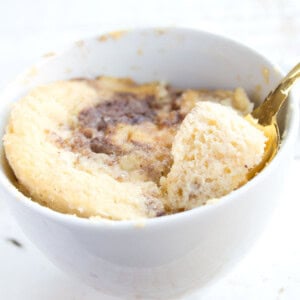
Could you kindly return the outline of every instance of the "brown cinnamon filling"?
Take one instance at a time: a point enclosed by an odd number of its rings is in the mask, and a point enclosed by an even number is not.
[[[154,102],[154,96],[146,96],[141,99],[137,98],[137,95],[130,93],[117,93],[114,99],[107,101],[101,103],[94,107],[91,107],[81,111],[78,117],[80,126],[87,128],[95,128],[99,131],[105,131],[109,127],[114,126],[119,123],[134,125],[135,124],[139,124],[145,122],[154,122],[157,115],[157,113],[153,110],[152,106]]]
[[[180,112],[180,106],[177,104],[179,95],[171,94],[168,101],[161,101],[153,95],[141,95],[133,93],[119,93],[114,94],[109,100],[102,100],[98,105],[84,109],[79,113],[77,126],[73,130],[71,138],[62,142],[64,146],[70,147],[72,151],[81,153],[87,155],[91,152],[96,153],[103,153],[109,155],[113,161],[118,163],[121,169],[130,173],[134,173],[139,180],[150,180],[158,183],[161,176],[167,175],[172,164],[171,149],[173,139],[179,125],[185,116]]]

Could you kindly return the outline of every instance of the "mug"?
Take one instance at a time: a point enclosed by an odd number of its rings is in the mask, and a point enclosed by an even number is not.
[[[0,173],[0,194],[7,202],[18,223],[25,233],[48,258],[61,269],[105,293],[128,299],[140,298],[147,299],[171,299],[190,293],[213,282],[229,271],[247,252],[264,229],[284,189],[284,182],[292,157],[297,136],[298,122],[298,107],[294,97],[290,96],[280,113],[278,120],[282,136],[282,142],[278,154],[265,169],[245,185],[223,197],[216,203],[176,214],[140,221],[129,221],[91,220],[56,212],[29,199],[16,188],[2,153],[2,161]],[[0,129],[3,136],[12,104],[34,87],[43,84],[58,80],[82,77],[91,78],[101,75],[132,78],[138,82],[145,82],[163,80],[178,88],[213,88],[231,89],[242,86],[257,104],[276,86],[282,77],[282,73],[271,62],[254,51],[234,41],[206,32],[180,28],[155,29],[147,28],[123,32],[117,32],[86,39],[75,43],[63,53],[47,55],[41,62],[20,76],[3,91],[0,97]]]

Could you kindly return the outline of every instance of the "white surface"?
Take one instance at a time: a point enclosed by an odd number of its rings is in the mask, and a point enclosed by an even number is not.
[[[84,36],[98,33],[104,30],[139,25],[180,25],[204,29],[227,35],[250,45],[287,69],[300,60],[300,9],[298,1],[244,1],[239,4],[234,1],[211,2],[193,1],[149,1],[143,4],[143,9],[137,12],[141,7],[141,1],[52,1],[47,3],[32,1],[10,1],[6,4],[1,0],[0,7],[0,35],[2,39],[0,49],[0,87],[28,65],[35,61],[41,54],[58,48],[52,45],[61,45]],[[229,276],[195,298],[214,299],[300,299],[300,242],[298,230],[300,223],[298,216],[300,209],[298,186],[300,167],[300,162],[295,160],[290,177],[290,187],[267,230],[251,252]],[[110,299],[65,276],[48,262],[22,234],[0,200],[0,299]],[[24,248],[20,249],[5,240],[12,237],[23,243]]]

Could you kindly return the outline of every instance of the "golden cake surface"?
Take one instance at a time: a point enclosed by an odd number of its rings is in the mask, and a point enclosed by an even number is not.
[[[243,89],[239,88],[232,91],[224,90],[178,90],[160,82],[139,85],[131,80],[106,77],[100,77],[94,80],[82,79],[56,82],[36,88],[14,105],[4,139],[6,156],[18,180],[20,186],[32,199],[60,212],[74,214],[84,217],[96,217],[120,220],[154,217],[187,209],[204,204],[210,199],[224,194],[212,192],[198,199],[186,190],[184,199],[181,204],[175,185],[181,183],[183,189],[189,189],[187,182],[190,177],[181,177],[194,171],[181,158],[177,159],[176,153],[182,151],[191,151],[197,144],[187,145],[183,137],[191,135],[193,131],[189,126],[199,126],[198,122],[185,121],[202,116],[204,121],[205,110],[209,110],[211,120],[214,114],[211,109],[217,111],[216,118],[222,115],[224,120],[217,119],[211,125],[212,131],[214,124],[227,124],[226,117],[246,126],[245,133],[249,129],[242,116],[250,112],[253,106]],[[249,149],[249,153],[257,158],[252,163],[256,163],[264,147],[264,139],[260,132],[249,124],[253,140],[260,146]],[[244,183],[242,175],[240,180],[223,190],[227,193]],[[237,143],[244,143],[247,138],[238,134],[232,138],[237,138]],[[202,166],[196,163],[197,169]]]

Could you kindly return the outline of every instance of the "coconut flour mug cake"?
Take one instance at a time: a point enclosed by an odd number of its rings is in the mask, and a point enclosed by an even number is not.
[[[279,120],[283,140],[279,153],[269,165],[251,181],[247,182],[248,171],[260,162],[266,140],[265,135],[243,118],[278,82],[281,75],[268,61],[254,52],[232,41],[206,33],[182,29],[155,30],[148,29],[114,33],[82,41],[62,54],[45,58],[43,62],[18,78],[1,96],[1,126],[7,163],[3,160],[1,176],[1,190],[22,228],[44,253],[61,268],[104,292],[128,299],[135,297],[165,299],[193,291],[223,274],[242,256],[260,233],[278,199],[282,175],[286,171],[296,137],[297,111],[294,99],[290,99],[282,111]]]
[[[17,103],[12,110],[6,132],[3,139],[6,156],[17,180],[17,186],[33,200],[61,212],[89,218],[106,218],[114,220],[124,220],[157,217],[178,212],[197,207],[218,199],[246,183],[249,171],[259,163],[263,155],[266,139],[263,132],[251,124],[243,117],[252,110],[253,105],[242,88],[231,90],[180,90],[159,82],[140,85],[129,79],[106,77],[95,79],[88,79],[61,81],[37,87]]]

